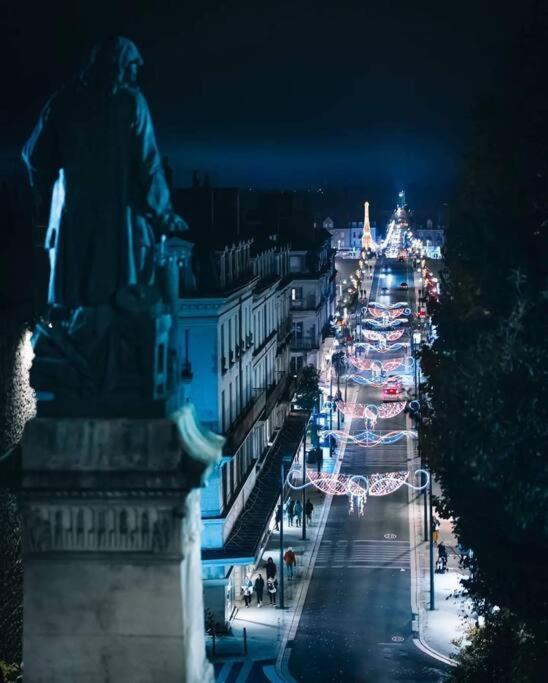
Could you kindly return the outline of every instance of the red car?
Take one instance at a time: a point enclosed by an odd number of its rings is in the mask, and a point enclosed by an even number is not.
[[[398,377],[389,377],[386,383],[383,388],[383,397],[386,401],[386,399],[397,398],[403,391],[403,385],[401,379]]]

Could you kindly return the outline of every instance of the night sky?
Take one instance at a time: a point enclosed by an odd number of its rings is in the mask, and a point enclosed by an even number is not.
[[[48,95],[76,72],[90,47],[99,37],[119,33],[136,40],[146,62],[139,81],[152,110],[162,153],[168,153],[177,184],[188,183],[193,167],[209,171],[215,183],[259,187],[356,186],[374,180],[396,186],[412,183],[444,189],[450,187],[470,123],[473,105],[488,89],[515,31],[526,17],[528,2],[505,4],[483,0],[436,1],[384,0],[376,2],[306,2],[302,1],[252,2],[138,2],[2,2],[2,67],[7,74],[0,128],[0,169],[4,177],[19,169],[18,152]]]

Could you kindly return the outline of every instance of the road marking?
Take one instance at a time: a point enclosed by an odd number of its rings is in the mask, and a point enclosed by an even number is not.
[[[388,533],[384,534],[384,536],[385,539],[394,540],[397,538],[397,535],[393,533]]]

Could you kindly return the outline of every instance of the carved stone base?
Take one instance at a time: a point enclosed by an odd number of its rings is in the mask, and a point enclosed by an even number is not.
[[[174,423],[168,420],[99,420],[38,418],[28,424],[22,444],[22,485],[19,494],[24,523],[24,659],[25,683],[102,683],[106,681],[127,681],[133,683],[213,683],[213,671],[205,656],[200,550],[200,522],[199,487],[212,452],[220,452],[221,442],[202,433],[201,462],[191,455],[198,442],[185,445],[185,434],[201,435],[189,410]]]

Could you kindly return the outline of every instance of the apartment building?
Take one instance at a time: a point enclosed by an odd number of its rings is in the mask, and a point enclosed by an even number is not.
[[[289,260],[290,296],[290,310],[292,318],[291,358],[290,365],[292,372],[297,373],[304,366],[311,364],[321,370],[322,347],[328,331],[330,321],[334,314],[336,294],[334,256],[330,241],[330,234],[325,230],[319,229],[302,236],[295,236],[292,242]]]
[[[183,348],[186,368],[185,397],[194,403],[201,422],[226,438],[221,461],[211,474],[202,495],[202,557],[205,606],[219,624],[228,621],[244,575],[258,560],[270,532],[269,526],[279,491],[280,459],[294,456],[300,448],[307,416],[291,411],[290,399],[294,391],[295,379],[289,374],[291,325],[290,310],[289,248],[267,240],[243,239],[219,246],[223,235],[211,235],[208,250],[195,243],[198,256],[193,258],[195,277],[180,290],[177,306],[177,327],[178,345]]]

